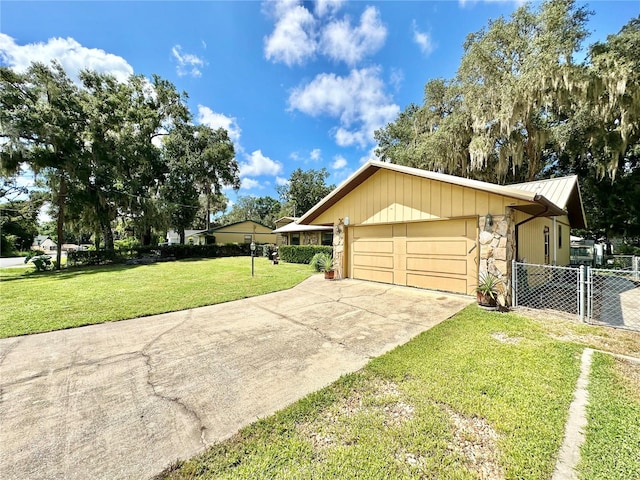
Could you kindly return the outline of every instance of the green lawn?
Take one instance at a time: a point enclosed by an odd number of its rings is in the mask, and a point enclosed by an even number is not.
[[[40,273],[22,269],[0,269],[0,338],[81,326],[203,306],[259,295],[292,287],[313,273],[308,265],[288,264],[273,265],[265,258],[255,258],[255,277],[251,277],[251,261],[249,257],[225,258],[167,262],[136,266],[118,265],[91,267]]]
[[[583,462],[578,466],[583,479],[617,480],[640,479],[640,366],[598,352],[594,353],[590,382],[588,414],[588,424],[585,443],[582,448]]]
[[[342,378],[332,385],[307,397],[286,409],[243,430],[230,440],[214,446],[207,452],[165,473],[168,478],[285,478],[289,479],[424,478],[466,479],[479,478],[548,479],[552,473],[579,370],[581,346],[549,337],[542,324],[510,314],[486,313],[473,306],[393,351],[374,360],[360,372]]]

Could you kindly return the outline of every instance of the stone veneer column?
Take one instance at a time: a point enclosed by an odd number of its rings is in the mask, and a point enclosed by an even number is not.
[[[515,228],[514,213],[512,209],[508,208],[505,215],[497,215],[493,216],[493,224],[485,229],[486,223],[486,219],[483,215],[479,217],[479,231],[480,254],[479,277],[481,278],[488,273],[492,274],[501,279],[504,285],[504,293],[506,300],[508,306],[511,302],[511,262],[515,255]]]
[[[344,230],[344,223],[343,219],[339,219],[338,223],[334,225],[333,234],[333,254],[335,273],[335,277],[333,278],[339,279],[343,278],[344,264],[344,243],[345,239]]]

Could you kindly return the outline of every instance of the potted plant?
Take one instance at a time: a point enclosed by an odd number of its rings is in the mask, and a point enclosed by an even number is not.
[[[324,272],[325,279],[334,279],[334,266],[333,259],[331,255],[327,253],[319,253],[313,256],[311,263],[312,265],[317,271]]]
[[[477,301],[480,306],[494,308],[497,306],[497,300],[501,289],[502,281],[497,276],[490,273],[486,273],[480,277],[478,286],[476,287]]]

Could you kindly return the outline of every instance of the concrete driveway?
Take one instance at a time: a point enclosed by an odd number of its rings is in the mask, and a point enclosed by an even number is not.
[[[370,360],[446,319],[472,302],[471,298],[416,289],[349,280],[329,282],[316,275],[291,290],[204,308],[43,334],[0,340],[0,478],[41,479],[136,479],[152,477],[177,459],[189,458],[215,442],[229,437],[242,427],[280,409],[307,394],[329,384],[343,374],[360,369]]]

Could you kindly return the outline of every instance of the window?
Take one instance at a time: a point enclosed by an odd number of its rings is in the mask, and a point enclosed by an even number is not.
[[[550,242],[549,227],[545,225],[544,230],[544,258],[545,264],[549,264],[550,262],[550,247],[549,240]]]
[[[244,235],[244,243],[248,243],[248,244],[252,243],[252,235],[248,234],[246,235]]]
[[[325,232],[322,232],[321,244],[325,246],[331,246],[333,241],[333,232],[329,231]]]
[[[291,236],[291,245],[300,245],[300,233],[292,233]]]

